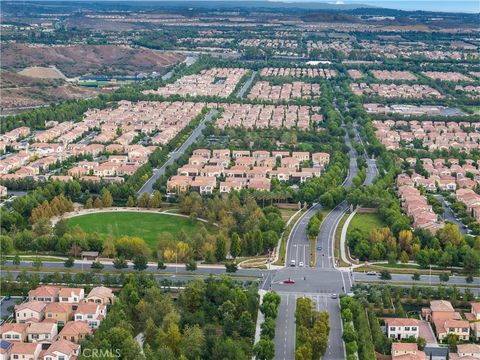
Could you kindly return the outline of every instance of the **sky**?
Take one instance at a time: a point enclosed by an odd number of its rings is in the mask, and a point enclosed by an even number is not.
[[[410,0],[350,0],[326,1],[330,3],[336,3],[353,4],[358,3],[382,7],[404,10],[421,10],[430,11],[453,12],[478,13],[480,12],[480,0],[416,0],[418,1]]]

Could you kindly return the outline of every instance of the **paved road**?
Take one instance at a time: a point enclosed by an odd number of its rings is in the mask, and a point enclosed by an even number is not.
[[[296,329],[295,324],[295,308],[296,294],[286,293],[281,295],[281,301],[279,307],[278,315],[276,320],[275,341],[275,355],[274,359],[279,360],[293,360],[295,351],[295,333]]]
[[[451,222],[457,225],[462,235],[466,235],[468,230],[468,229],[462,222],[457,220],[455,215],[453,211],[448,205],[443,195],[439,194],[433,196],[437,197],[440,201],[441,201],[444,212],[443,216],[444,220]]]
[[[393,278],[389,281],[380,280],[378,276],[367,275],[366,273],[354,272],[353,275],[355,281],[383,282],[395,282],[414,283],[420,285],[439,284],[443,284],[451,286],[454,285],[467,285],[467,283],[465,277],[459,276],[450,276],[449,281],[447,282],[441,282],[438,275],[420,275],[420,281],[412,281],[412,274],[391,274]],[[473,286],[480,287],[480,277],[475,277],[473,282],[468,285]]]
[[[156,265],[154,266],[150,265],[145,271],[151,273],[162,273],[170,275],[177,273],[178,274],[189,274],[185,268],[185,264],[168,264],[165,270],[158,270]],[[226,273],[224,266],[209,266],[199,265],[194,274],[209,275],[211,274],[216,275],[220,275]],[[232,275],[247,276],[262,278],[267,276],[268,272],[263,270],[255,269],[248,270],[244,269],[240,269]],[[49,271],[64,270],[66,269],[63,262],[43,261],[42,264],[42,268]],[[74,265],[70,270],[91,271],[91,262],[87,261],[76,261]],[[128,272],[134,271],[132,264],[130,263],[128,268],[120,270],[115,269],[112,264],[104,263],[104,270]],[[19,268],[28,270],[33,268],[32,261],[21,261]],[[15,268],[11,260],[5,262],[5,266],[10,268]]]
[[[310,243],[307,234],[307,227],[310,220],[316,213],[321,208],[319,204],[314,204],[311,208],[306,211],[298,221],[294,224],[288,240],[286,252],[286,265],[291,266],[293,260],[295,266],[299,266],[301,262],[305,267],[309,267],[310,261]]]
[[[252,71],[252,73],[250,77],[241,88],[238,93],[237,96],[238,98],[242,98],[244,97],[246,92],[250,87],[257,73],[257,71]]]
[[[189,146],[194,143],[201,133],[206,126],[206,123],[212,120],[212,118],[219,112],[214,109],[208,112],[207,114],[197,127],[188,138],[180,147],[169,154],[169,158],[162,167],[156,170],[153,174],[142,187],[138,192],[138,196],[140,196],[146,192],[150,194],[153,193],[153,184],[165,173],[167,166],[173,164],[177,159],[181,157]]]

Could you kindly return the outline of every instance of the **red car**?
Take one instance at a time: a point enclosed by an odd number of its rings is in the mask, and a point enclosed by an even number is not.
[[[292,279],[289,278],[285,280],[282,282],[285,284],[293,284],[296,282]]]

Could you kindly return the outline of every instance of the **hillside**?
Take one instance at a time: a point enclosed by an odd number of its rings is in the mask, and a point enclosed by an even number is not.
[[[147,49],[136,49],[129,47],[113,45],[85,45],[63,46],[32,46],[13,43],[2,46],[2,68],[19,71],[29,66],[55,66],[68,77],[73,77],[90,74],[107,75],[111,74],[122,75],[132,75],[144,72],[158,71],[162,68],[176,63],[184,59],[183,55],[170,52],[158,52]]]

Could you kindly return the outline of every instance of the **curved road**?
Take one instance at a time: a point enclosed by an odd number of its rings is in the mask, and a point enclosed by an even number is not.
[[[194,143],[201,133],[206,126],[206,123],[212,120],[214,116],[219,112],[215,109],[211,109],[206,115],[183,144],[177,149],[171,152],[168,159],[161,168],[155,170],[153,174],[141,188],[138,192],[139,197],[146,192],[152,195],[153,191],[153,185],[158,178],[165,174],[166,168],[174,163],[177,159],[181,157],[189,146]]]

